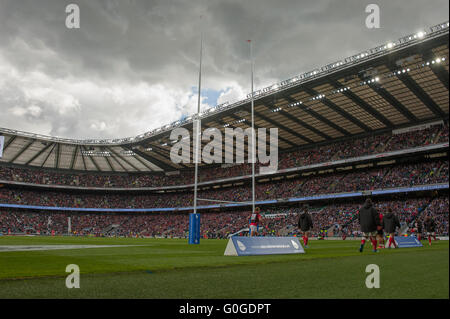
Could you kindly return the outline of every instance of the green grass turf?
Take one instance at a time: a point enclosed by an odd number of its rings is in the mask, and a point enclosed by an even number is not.
[[[393,249],[373,253],[366,243],[366,252],[358,253],[359,242],[350,240],[342,241],[312,241],[305,254],[237,257],[223,256],[227,240],[202,240],[200,245],[188,245],[185,239],[127,239],[72,237],[5,237],[0,237],[0,245],[54,245],[58,244],[139,245],[135,247],[128,247],[12,252],[0,252],[0,298],[209,298],[274,298],[449,298],[449,241],[434,242],[430,248],[427,243],[423,248]],[[365,285],[366,275],[365,269],[368,264],[377,264],[380,268],[381,288],[368,290]],[[65,269],[68,264],[77,264],[81,270],[80,289],[68,289],[65,285],[66,274]]]

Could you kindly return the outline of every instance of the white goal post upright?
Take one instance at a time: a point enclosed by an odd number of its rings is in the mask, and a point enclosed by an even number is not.
[[[255,212],[255,176],[256,148],[256,144],[254,124],[254,98],[253,93],[254,89],[253,84],[254,83],[253,79],[254,67],[252,51],[252,44],[251,40],[248,40],[249,45],[250,49],[251,74],[251,117],[252,139],[251,143],[252,165],[252,214],[256,213]]]
[[[197,114],[196,118],[193,122],[193,132],[195,136],[194,141],[194,146],[195,150],[194,155],[195,172],[194,191],[194,214],[197,213],[197,198],[198,178],[198,174],[199,152],[200,143],[201,127],[200,113],[201,97],[201,80],[202,58],[202,54],[203,34],[201,34],[200,53],[199,79],[198,90],[198,101]]]

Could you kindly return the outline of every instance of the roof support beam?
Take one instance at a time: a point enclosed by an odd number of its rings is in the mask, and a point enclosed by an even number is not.
[[[344,136],[348,136],[352,135],[348,131],[332,122],[318,113],[314,111],[309,107],[303,104],[302,104],[298,107],[300,108],[309,115],[316,119],[317,120],[329,126],[343,134]],[[298,102],[298,101],[289,96],[285,95],[284,98],[285,98],[292,103]]]
[[[371,129],[366,125],[356,118],[339,107],[325,97],[318,100],[322,103],[354,124],[359,127],[363,130],[367,132],[371,131]],[[320,94],[316,91],[310,88],[304,88],[305,92],[314,97],[315,96],[319,95]]]
[[[87,156],[91,161],[99,172],[101,172],[102,171],[97,163],[94,159],[94,156]],[[85,146],[82,146],[82,147],[85,151],[87,150]]]
[[[445,117],[445,114],[442,110],[431,98],[422,88],[421,86],[417,84],[415,80],[407,73],[402,73],[397,75],[398,80],[402,82],[408,89],[411,93],[411,94],[416,96],[433,114],[440,118]],[[394,71],[398,66],[393,63],[395,62],[391,61],[387,65],[390,71],[394,72]]]
[[[53,143],[53,146],[51,150],[47,155],[45,159],[41,165],[40,167],[42,167],[40,168],[44,167],[45,164],[52,153],[56,147],[57,143]]]
[[[442,110],[418,84],[406,73],[398,75],[398,79],[403,82],[404,85],[410,90],[412,94],[415,94],[418,99],[431,111],[438,117],[443,118],[445,117],[445,113]]]
[[[429,67],[436,76],[446,88],[448,91],[449,87],[449,73],[446,71],[444,62],[440,62],[442,63],[436,63],[434,64],[430,63]],[[435,57],[434,53],[430,50],[423,55],[423,61],[430,61],[434,59]]]
[[[170,151],[167,150],[161,147],[155,143],[151,145],[152,149],[152,151],[161,156],[162,157],[169,159],[170,162]],[[181,166],[182,168],[186,168],[189,166],[187,166],[183,163],[178,163],[177,165]]]
[[[116,152],[111,148],[107,148],[108,150],[109,151],[126,163],[130,166],[137,171],[142,171],[139,169],[130,162],[125,158],[118,153]],[[124,165],[114,157],[113,157],[118,164],[126,171],[130,171],[128,169],[123,166]]]
[[[251,118],[249,119],[247,123],[247,119],[245,118],[246,121],[244,122],[243,123],[249,127],[247,128],[251,128]],[[242,120],[234,114],[230,114],[228,115],[237,121]],[[254,125],[255,132],[257,132],[258,128],[260,128],[255,122]],[[269,147],[269,143],[270,142],[266,141],[266,146]],[[248,146],[246,142],[245,145],[247,148],[248,150]]]
[[[151,171],[153,171],[153,169],[138,156],[134,157],[132,158],[134,158],[148,169]]]
[[[29,160],[25,163],[25,165],[29,165],[32,162],[44,152],[54,144],[55,143],[48,143],[46,146],[37,153]]]
[[[375,109],[354,93],[350,90],[346,90],[341,93],[348,98],[354,103],[363,109],[368,113],[385,125],[387,127],[392,127],[395,125],[390,121],[388,119]],[[342,85],[337,82],[336,80],[332,79],[330,79],[330,83],[335,89],[339,89]]]
[[[290,116],[290,115],[287,111],[281,110],[280,113],[281,114],[300,125],[307,129],[324,138],[325,139],[332,139],[330,136],[316,129],[310,125],[303,121],[293,116]]]
[[[77,156],[79,148],[79,145],[75,145],[74,152],[73,150],[72,157],[70,167],[71,170],[73,170]]]
[[[12,163],[21,155],[37,140],[32,139],[32,140],[25,145],[9,162]]]
[[[9,140],[5,143],[3,150],[4,153],[8,147],[9,146],[11,145],[14,140],[15,140],[17,136],[15,135],[13,136],[11,136]]]
[[[412,123],[416,123],[419,121],[415,115],[410,111],[392,95],[384,88],[377,83],[372,83],[368,85],[370,86],[374,91],[391,105],[399,112],[404,116]]]
[[[82,158],[84,169],[86,172],[87,170],[86,161],[85,156],[82,150],[82,146],[80,146],[80,151]]]
[[[307,129],[322,137],[327,140],[333,139],[330,136],[324,133],[305,122],[296,117],[292,115],[289,112],[282,110],[280,112],[278,112],[287,118],[293,121]]]
[[[448,91],[449,87],[449,74],[442,65],[436,64],[430,64],[431,69],[436,76],[446,88]]]
[[[231,154],[228,150],[225,143],[225,139],[223,137],[222,142],[222,155],[223,159],[226,155],[227,154],[232,155],[234,159],[234,150]],[[224,137],[225,135],[225,129],[224,125],[228,124],[226,123],[220,119],[215,120],[220,123],[222,125],[223,131],[223,133],[221,129],[221,135],[222,133]],[[247,156],[248,144],[245,140],[244,143],[244,156]],[[207,124],[204,124],[208,126],[208,128],[213,128]],[[222,161],[225,162],[225,160]],[[233,118],[235,118],[234,116]],[[231,124],[230,125],[231,127]]]
[[[267,117],[256,111],[254,111],[255,120],[256,120],[258,116],[265,121],[270,123],[276,127],[276,128],[280,128],[286,131],[290,130],[292,132],[288,132],[295,136],[307,141],[307,137],[306,140],[301,134],[289,129],[278,123]],[[293,147],[297,146],[294,143],[278,134],[278,139]],[[254,124],[255,130],[257,130],[262,127],[259,127],[258,125]],[[268,147],[270,147],[270,142],[266,141],[267,148]],[[251,111],[251,106],[246,108],[250,113]],[[251,118],[248,124],[251,128]],[[270,128],[265,128],[268,129]]]
[[[273,127],[279,128],[287,132],[292,135],[297,137],[308,143],[313,143],[313,141],[312,140],[293,130],[279,123],[278,123],[270,118],[256,111],[254,111],[255,118],[259,117],[260,118],[265,121],[273,125],[275,126]],[[293,147],[299,146],[294,143],[284,138],[280,137],[278,138],[282,140]]]
[[[60,143],[57,143],[55,157],[55,164],[54,168],[57,169],[59,166],[60,153],[61,145]]]
[[[110,161],[109,156],[105,156],[105,158],[107,162],[109,167],[110,167],[111,171],[115,172],[115,170]],[[103,152],[107,151],[105,147],[103,147],[101,148]]]
[[[179,168],[173,166],[165,163],[137,149],[132,150],[130,146],[121,146],[123,147],[134,152],[148,161],[152,163],[155,163],[156,165],[164,170],[178,170]]]

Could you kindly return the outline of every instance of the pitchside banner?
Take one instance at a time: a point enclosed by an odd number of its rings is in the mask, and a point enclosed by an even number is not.
[[[4,142],[4,136],[0,136],[0,158],[2,157]]]
[[[230,238],[224,254],[226,256],[239,256],[260,255],[283,254],[288,254],[305,253],[305,252],[297,237],[248,237],[234,236]]]
[[[423,247],[422,243],[415,237],[413,236],[403,237],[405,236],[395,236],[394,239],[397,244],[399,248],[404,248],[419,247]]]

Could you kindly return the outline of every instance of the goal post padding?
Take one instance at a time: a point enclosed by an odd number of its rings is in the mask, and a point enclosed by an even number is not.
[[[189,216],[189,238],[188,243],[191,244],[199,244],[200,242],[200,214],[196,213],[190,213]]]

